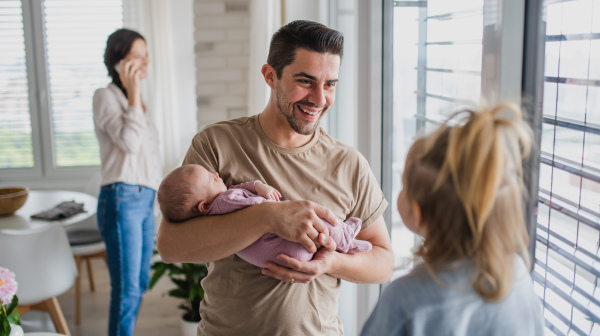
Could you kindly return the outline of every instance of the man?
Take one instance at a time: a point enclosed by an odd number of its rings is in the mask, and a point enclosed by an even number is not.
[[[271,97],[264,111],[259,115],[210,125],[194,137],[184,164],[200,164],[209,170],[218,172],[228,186],[245,181],[261,180],[279,190],[287,202],[267,202],[225,215],[200,217],[178,224],[163,221],[160,226],[157,247],[166,262],[209,263],[209,274],[202,284],[206,294],[200,309],[202,318],[198,328],[198,335],[342,335],[343,327],[337,315],[340,279],[361,283],[383,283],[391,278],[393,266],[393,257],[388,234],[382,215],[387,203],[365,159],[356,151],[332,138],[318,127],[318,122],[333,103],[343,48],[342,34],[315,22],[295,21],[281,28],[272,38],[267,64],[262,67],[262,73],[271,90]],[[246,262],[233,254],[251,244],[268,231],[288,240],[299,242],[315,255],[312,261],[302,262],[283,255],[277,257],[290,268],[268,263],[263,270]],[[374,248],[369,252],[350,254],[335,253],[335,243],[328,236],[328,230],[319,217],[333,223],[339,218],[357,217],[363,219],[363,228],[356,238],[370,241]]]

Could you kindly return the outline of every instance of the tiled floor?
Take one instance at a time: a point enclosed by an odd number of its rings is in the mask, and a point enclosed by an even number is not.
[[[75,295],[74,288],[59,297],[59,301],[71,332],[73,336],[106,336],[110,290],[110,285],[108,271],[103,261],[97,259],[92,261],[96,291],[91,293],[87,275],[84,265],[82,275],[82,320],[80,326],[75,326]],[[166,296],[161,295],[172,287],[172,283],[165,276],[153,290],[145,293],[135,332],[135,336],[172,336],[181,335],[180,316],[183,311],[177,308],[179,300]]]

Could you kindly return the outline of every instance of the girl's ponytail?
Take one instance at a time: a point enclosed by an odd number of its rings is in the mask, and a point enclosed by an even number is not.
[[[520,253],[528,262],[527,251],[528,239],[522,212],[523,190],[521,164],[522,157],[528,153],[532,139],[531,129],[523,122],[520,109],[512,104],[503,104],[488,110],[459,112],[450,118],[468,114],[453,127],[448,122],[420,144],[416,143],[414,148],[421,153],[412,153],[409,170],[407,195],[421,206],[427,231],[427,240],[418,252],[430,266],[441,264],[453,259],[472,259],[476,270],[474,285],[481,296],[490,301],[499,300],[507,294],[512,283],[512,273],[515,253]],[[448,214],[448,208],[455,208]],[[425,187],[419,192],[420,185]]]

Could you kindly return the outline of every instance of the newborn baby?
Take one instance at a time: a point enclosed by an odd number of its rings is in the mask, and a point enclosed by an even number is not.
[[[170,222],[179,222],[203,215],[215,215],[227,213],[260,203],[278,201],[281,197],[279,191],[259,181],[248,182],[233,186],[228,189],[217,173],[211,173],[199,165],[185,165],[174,170],[164,178],[158,190],[158,199],[163,216]],[[279,254],[284,254],[302,261],[308,261],[312,259],[314,254],[309,252],[299,243],[286,240],[268,232],[252,244],[244,249],[236,253],[239,257],[248,262],[264,269],[267,260],[285,267],[276,257]],[[337,246],[336,250],[343,253],[352,253],[369,251],[372,247],[371,242],[354,239],[360,231],[362,221],[358,218],[352,217],[344,222],[339,221],[336,227],[323,220],[328,227],[330,236],[335,242]]]

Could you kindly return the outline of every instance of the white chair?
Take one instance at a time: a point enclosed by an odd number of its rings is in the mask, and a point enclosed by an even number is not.
[[[76,304],[75,305],[75,324],[79,325],[81,321],[81,267],[83,262],[85,262],[87,267],[88,277],[91,292],[95,292],[95,288],[91,263],[91,259],[96,258],[103,259],[106,264],[106,250],[105,245],[99,232],[97,229],[77,229],[75,230],[69,230],[67,233],[72,252],[75,259],[78,275],[76,279],[75,288],[76,288],[75,295]]]
[[[77,271],[74,260],[63,226],[58,223],[48,223],[48,226],[39,229],[23,230],[0,230],[0,265],[15,273],[18,286],[19,305],[17,309],[21,315],[31,310],[45,311],[49,313],[57,332],[69,336],[71,335],[63,314],[62,310],[56,297],[62,294],[71,288],[77,276]]]

